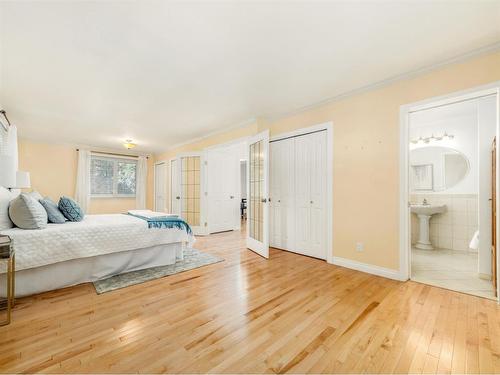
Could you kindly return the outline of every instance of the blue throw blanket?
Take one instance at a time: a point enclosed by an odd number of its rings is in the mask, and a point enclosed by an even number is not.
[[[150,218],[139,215],[129,213],[127,214],[144,220],[148,222],[148,228],[175,228],[185,230],[188,235],[192,235],[192,231],[188,223],[177,216],[161,216]]]

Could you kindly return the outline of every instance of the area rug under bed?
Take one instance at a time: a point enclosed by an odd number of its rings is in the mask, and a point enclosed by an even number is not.
[[[195,249],[188,248],[184,250],[184,259],[171,265],[150,268],[142,270],[134,271],[121,274],[93,282],[97,294],[101,294],[156,279],[175,274],[223,261],[225,259],[209,254],[205,253]]]

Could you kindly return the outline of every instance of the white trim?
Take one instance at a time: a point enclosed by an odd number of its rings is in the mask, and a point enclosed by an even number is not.
[[[261,147],[261,151],[263,162],[263,191],[261,191],[261,198],[264,202],[262,215],[263,229],[262,242],[250,237],[250,224],[251,216],[249,215],[246,223],[247,227],[246,236],[246,247],[259,255],[269,259],[270,237],[270,225],[269,202],[270,182],[269,177],[270,157],[270,146],[269,129],[267,129],[249,138],[246,147],[247,155],[247,159],[251,164],[251,145],[262,141],[263,150]],[[247,173],[247,192],[248,196],[251,196],[250,182],[250,173]],[[253,213],[250,209],[248,212]]]
[[[71,148],[89,150],[87,151],[95,152],[99,153],[100,152],[121,154],[125,153],[134,156],[132,157],[144,156],[149,158],[154,156],[155,152],[149,151],[138,151],[133,149],[129,150],[124,150],[124,148],[115,148],[109,147],[93,146],[86,144],[74,143],[62,141],[58,141],[51,138],[49,139],[26,136],[19,136],[18,140],[31,142],[35,142],[48,144],[53,145],[57,145]]]
[[[333,242],[333,183],[334,133],[333,122],[329,122],[323,123],[304,128],[299,129],[288,132],[275,135],[270,138],[270,141],[276,141],[290,137],[298,136],[317,131],[326,130],[327,134],[327,194],[326,200],[327,210],[327,250],[326,259],[327,263],[333,264],[334,253]]]
[[[239,143],[247,143],[251,136],[245,136],[227,142],[215,144],[216,145],[209,146],[203,149],[205,151],[213,150],[219,148],[229,147],[235,145]]]
[[[104,152],[94,151],[90,151],[91,156],[95,156],[99,158],[112,159],[122,159],[131,160],[137,162],[139,157],[140,156],[130,155],[112,154]]]
[[[169,213],[175,213],[173,212],[172,195],[172,161],[177,160],[177,157],[172,157],[167,160],[168,166],[168,184],[169,182],[168,190],[168,194],[169,202],[168,209]]]
[[[335,265],[367,273],[383,277],[400,281],[405,281],[405,279],[402,279],[399,271],[397,270],[382,267],[365,263],[359,262],[345,258],[339,257],[334,256],[331,263]]]
[[[98,160],[111,161],[113,162],[113,168],[112,185],[113,193],[109,194],[93,194],[90,191],[90,199],[100,199],[107,198],[105,199],[124,198],[136,198],[136,191],[132,194],[128,194],[118,193],[117,183],[118,169],[117,163],[119,163],[120,159],[125,160],[136,165],[136,174],[135,179],[136,189],[137,191],[137,172],[138,158],[119,155],[109,155],[90,151],[90,168],[92,171],[92,160],[94,159]],[[90,181],[90,189],[92,192],[92,181]],[[121,162],[124,163],[125,161]]]
[[[500,140],[500,81],[496,81],[491,83],[444,95],[427,99],[413,103],[400,106],[400,154],[399,158],[400,170],[400,230],[399,253],[400,263],[399,272],[402,280],[408,280],[410,277],[411,258],[409,200],[408,166],[409,152],[409,114],[413,112],[462,101],[466,100],[470,100],[489,95],[497,95],[497,112],[496,139]],[[500,299],[500,278],[497,277],[497,294]],[[499,181],[497,180],[497,187],[496,196],[500,197],[500,190]],[[497,238],[500,238],[500,222],[497,222]],[[497,152],[497,166],[500,165],[500,153]],[[497,201],[497,212],[500,212],[500,198]],[[500,263],[500,258],[497,254],[497,270],[499,269]]]
[[[270,121],[275,121],[287,117],[299,114],[311,110],[357,95],[384,87],[399,81],[412,78],[430,72],[448,65],[463,62],[482,55],[500,50],[500,43],[496,43],[462,54],[446,60],[417,69],[351,90],[347,91],[343,93],[311,104],[292,110],[271,115],[264,117]],[[257,117],[253,117],[231,126],[208,133],[206,135],[190,139],[186,141],[178,143],[169,147],[163,151],[155,153],[164,153],[186,145],[194,143],[216,135],[222,134],[232,130],[245,127],[257,121]]]
[[[165,168],[167,166],[165,160],[162,160],[154,162],[153,167],[153,207],[154,211],[157,211],[156,202],[156,169],[157,165],[165,164]],[[166,209],[166,205],[164,208]]]
[[[245,136],[223,143],[221,143],[204,148],[203,150],[206,163],[205,173],[206,179],[206,188],[204,192],[205,196],[209,197],[208,184],[210,173],[210,165],[208,162],[208,154],[212,151],[219,149],[227,148],[241,144],[245,149],[245,155],[247,154],[246,151],[249,139],[251,139],[251,136]],[[237,186],[238,190],[235,194],[236,200],[235,200],[238,204],[238,210],[240,209],[241,199],[241,186],[240,164],[242,160],[247,162],[247,158],[243,159],[238,158],[238,177]],[[209,199],[207,198],[206,206],[207,208],[207,212],[206,216],[207,220],[207,234],[211,234],[212,232],[210,228],[211,224],[210,217],[209,202],[208,204]],[[241,230],[241,220],[240,215],[238,215],[231,230]]]
[[[500,50],[500,42],[497,42],[490,45],[453,57],[449,59],[404,73],[370,84],[366,85],[320,101],[315,103],[298,108],[294,110],[268,116],[267,119],[273,121],[292,116],[336,102],[360,94],[388,86],[396,82],[416,77],[423,74],[428,73],[448,65],[463,62],[482,55],[495,52]]]
[[[409,161],[409,123],[408,118],[409,114],[406,108],[400,107],[400,155],[399,159],[400,177],[399,189],[400,209],[399,252],[399,270],[402,280],[408,280],[410,276],[410,235],[409,193],[409,173],[408,169]]]
[[[270,142],[276,141],[287,138],[292,137],[294,137],[309,133],[323,130],[327,130],[328,132],[328,127],[333,125],[331,121],[303,128],[298,129],[284,133],[280,133],[270,137]]]

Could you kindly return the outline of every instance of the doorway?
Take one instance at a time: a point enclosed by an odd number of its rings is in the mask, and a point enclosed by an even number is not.
[[[496,248],[492,240],[498,229],[492,223],[497,207],[493,202],[497,192],[494,186],[497,156],[491,157],[498,131],[498,88],[476,90],[465,94],[451,95],[445,98],[431,99],[422,104],[410,105],[402,108],[402,151],[405,157],[402,167],[402,220],[403,238],[406,254],[402,254],[402,259],[407,261],[408,278],[415,281],[486,298],[495,299],[497,294],[496,271],[497,266]]]
[[[170,213],[174,214],[179,215],[181,214],[180,187],[179,180],[180,178],[178,164],[178,159],[171,159],[170,162]]]
[[[240,159],[240,182],[239,186],[240,194],[240,230],[246,230],[247,213],[248,207],[247,186],[247,182],[248,164],[246,159]]]
[[[216,233],[234,230],[240,230],[241,226],[241,198],[242,194],[241,181],[241,157],[244,152],[246,147],[246,143],[242,141],[237,141],[229,144],[219,145],[215,147],[207,149],[205,153],[207,165],[207,190],[208,222],[209,233]]]
[[[154,176],[154,198],[155,196],[154,207],[155,211],[164,212],[166,211],[166,167],[168,165],[164,162],[155,163]]]

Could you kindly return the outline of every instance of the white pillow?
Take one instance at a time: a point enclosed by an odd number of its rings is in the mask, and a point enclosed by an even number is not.
[[[0,186],[0,230],[8,229],[14,226],[9,216],[9,205],[12,200],[16,197],[16,195],[4,187]]]
[[[43,206],[34,198],[28,194],[22,193],[9,204],[9,214],[12,221],[16,226],[22,229],[42,229],[47,226],[48,218],[47,213]]]
[[[42,200],[43,198],[43,197],[38,191],[34,190],[27,194],[32,197],[37,201]]]

